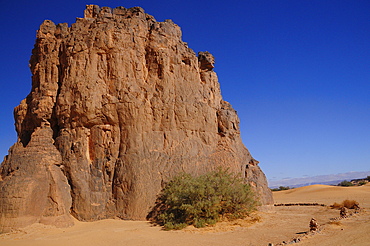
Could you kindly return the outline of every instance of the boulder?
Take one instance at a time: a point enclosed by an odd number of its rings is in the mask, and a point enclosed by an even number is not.
[[[213,70],[214,58],[208,51],[197,54],[182,41],[180,28],[170,20],[158,22],[139,7],[127,9],[120,7],[114,9],[88,4],[84,18],[79,18],[70,27],[66,24],[55,24],[47,19],[40,26],[30,62],[32,77],[32,88],[30,93],[14,111],[16,130],[18,134],[18,141],[10,150],[0,167],[0,231],[4,232],[36,222],[65,226],[73,224],[72,216],[82,221],[92,221],[108,218],[116,218],[140,220],[145,218],[164,184],[180,172],[199,175],[219,167],[227,168],[232,172],[238,174],[251,184],[263,205],[273,205],[271,192],[267,186],[266,178],[258,165],[241,141],[238,116],[230,104],[222,99],[217,76]]]

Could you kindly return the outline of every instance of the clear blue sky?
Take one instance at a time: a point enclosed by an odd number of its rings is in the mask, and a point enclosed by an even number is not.
[[[280,0],[212,1],[176,0],[152,1],[147,0],[109,1],[84,1],[76,0],[54,1],[16,1],[0,0],[1,6],[0,25],[1,29],[0,42],[0,98],[1,102],[0,139],[0,158],[7,154],[7,150],[16,140],[12,110],[30,91],[31,81],[28,63],[34,43],[36,31],[44,19],[49,19],[57,23],[65,22],[72,24],[76,17],[82,17],[86,4],[114,7],[121,6],[127,7],[140,6],[159,21],[171,19],[183,29],[183,39],[195,52],[208,50],[216,57],[215,69],[218,74],[223,96],[238,111],[243,141],[254,157],[260,161],[260,165],[270,180],[286,178],[370,170],[370,0]]]

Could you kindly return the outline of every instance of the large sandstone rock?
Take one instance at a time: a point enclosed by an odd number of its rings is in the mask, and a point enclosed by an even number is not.
[[[181,171],[197,175],[221,166],[241,175],[254,187],[263,205],[272,204],[272,197],[264,175],[240,139],[238,116],[230,104],[222,100],[218,81],[214,70],[214,58],[209,52],[201,52],[197,55],[182,41],[180,28],[170,20],[159,22],[138,7],[127,9],[120,7],[113,9],[88,4],[84,18],[78,18],[72,26],[44,21],[38,30],[36,43],[30,62],[32,74],[32,91],[14,110],[18,141],[10,150],[0,168],[0,231],[4,232],[36,222],[65,226],[73,224],[71,215],[84,222],[107,218],[144,219],[154,202],[164,183]]]

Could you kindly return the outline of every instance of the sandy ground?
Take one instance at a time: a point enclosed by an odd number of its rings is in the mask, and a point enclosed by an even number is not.
[[[57,246],[70,245],[88,246],[113,245],[167,246],[198,245],[247,245],[266,246],[270,243],[276,244],[290,241],[295,238],[303,239],[294,245],[319,245],[323,246],[360,245],[370,245],[370,184],[359,187],[336,187],[320,185],[308,186],[286,191],[274,192],[275,203],[321,203],[329,205],[349,199],[358,201],[363,209],[359,214],[334,222],[331,219],[339,216],[339,211],[319,206],[307,206],[275,207],[273,212],[259,212],[247,220],[233,223],[221,223],[214,227],[201,229],[187,228],[182,231],[162,231],[160,227],[153,226],[147,222],[138,221],[105,220],[86,223],[76,221],[75,226],[68,228],[56,228],[39,224],[32,225],[17,232],[0,235],[0,246],[10,245],[19,246],[23,245],[32,246],[53,245]],[[313,235],[304,234],[309,230],[309,221],[313,216],[321,226],[321,231]]]

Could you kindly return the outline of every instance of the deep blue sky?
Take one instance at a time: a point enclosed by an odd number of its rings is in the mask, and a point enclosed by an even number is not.
[[[0,98],[1,102],[0,141],[0,158],[7,154],[7,150],[16,140],[16,134],[14,130],[13,109],[30,91],[31,81],[28,63],[34,43],[36,31],[44,19],[49,19],[57,23],[65,22],[72,24],[76,17],[82,17],[86,4],[114,7],[121,6],[127,7],[140,6],[159,21],[171,19],[183,29],[183,39],[195,52],[207,50],[214,55],[223,97],[238,111],[243,141],[254,157],[260,161],[260,165],[270,180],[328,174],[370,170],[370,0],[280,0],[212,1],[176,0],[154,1],[150,0],[110,1],[83,1],[77,0],[51,1],[16,1],[0,0],[1,5],[0,26],[1,30],[0,41]]]

